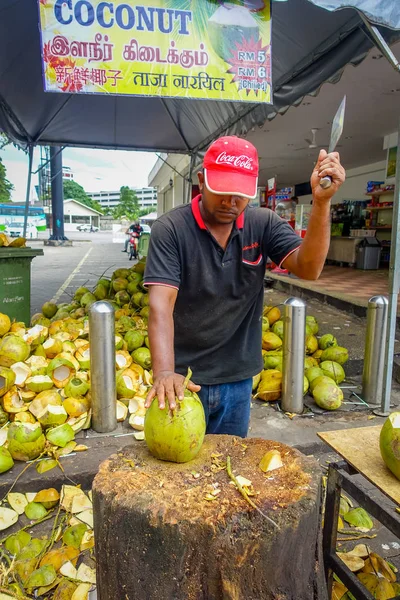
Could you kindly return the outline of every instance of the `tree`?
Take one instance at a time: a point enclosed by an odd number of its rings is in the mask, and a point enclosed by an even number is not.
[[[139,217],[142,217],[147,215],[153,212],[157,212],[157,205],[153,206],[151,206],[144,208],[139,211]]]
[[[132,189],[127,186],[122,186],[120,189],[120,201],[116,208],[114,209],[113,214],[114,219],[119,219],[122,217],[126,217],[131,220],[135,220],[138,218],[140,211],[139,201],[135,193]]]
[[[76,182],[72,180],[63,180],[63,185],[64,199],[73,199],[78,201],[93,209],[103,213],[102,207],[98,202],[91,199],[86,193],[84,189],[81,185]]]
[[[10,201],[11,197],[11,193],[14,188],[13,184],[6,178],[6,168],[3,163],[0,156],[0,203],[6,203]]]

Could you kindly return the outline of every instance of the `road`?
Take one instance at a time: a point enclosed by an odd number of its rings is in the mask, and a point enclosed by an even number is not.
[[[44,302],[54,299],[57,303],[64,302],[69,302],[75,290],[80,286],[85,286],[91,289],[100,277],[105,273],[109,275],[118,267],[131,265],[126,254],[121,253],[123,246],[119,243],[113,243],[112,232],[100,232],[96,233],[78,233],[68,234],[73,241],[73,247],[44,247],[39,240],[31,243],[32,247],[43,247],[45,256],[35,258],[32,262],[32,271],[31,314],[39,313]]]

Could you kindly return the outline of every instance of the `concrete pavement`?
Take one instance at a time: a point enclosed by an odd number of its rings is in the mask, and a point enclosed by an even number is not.
[[[32,264],[32,279],[31,314],[39,313],[44,302],[54,299],[58,303],[69,302],[75,290],[80,286],[92,288],[100,277],[104,274],[109,275],[117,268],[130,265],[127,255],[120,252],[123,248],[122,244],[113,244],[112,232],[99,232],[97,233],[74,233],[68,236],[74,240],[73,247],[43,247],[44,256],[35,258]],[[31,243],[32,247],[42,246],[43,240],[36,240]]]

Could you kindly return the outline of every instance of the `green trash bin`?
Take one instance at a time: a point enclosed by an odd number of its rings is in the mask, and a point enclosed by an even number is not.
[[[31,262],[34,257],[44,254],[42,249],[0,247],[0,312],[8,315],[11,320],[21,321],[27,324],[30,323],[31,274]]]
[[[147,257],[150,240],[150,233],[142,233],[140,236],[139,240],[138,251],[139,258],[143,257]]]

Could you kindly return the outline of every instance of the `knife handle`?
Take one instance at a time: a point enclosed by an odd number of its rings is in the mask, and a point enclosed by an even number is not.
[[[332,182],[332,179],[330,178],[332,177],[326,176],[322,178],[321,179],[319,183],[320,185],[323,189],[327,189],[331,186]]]

